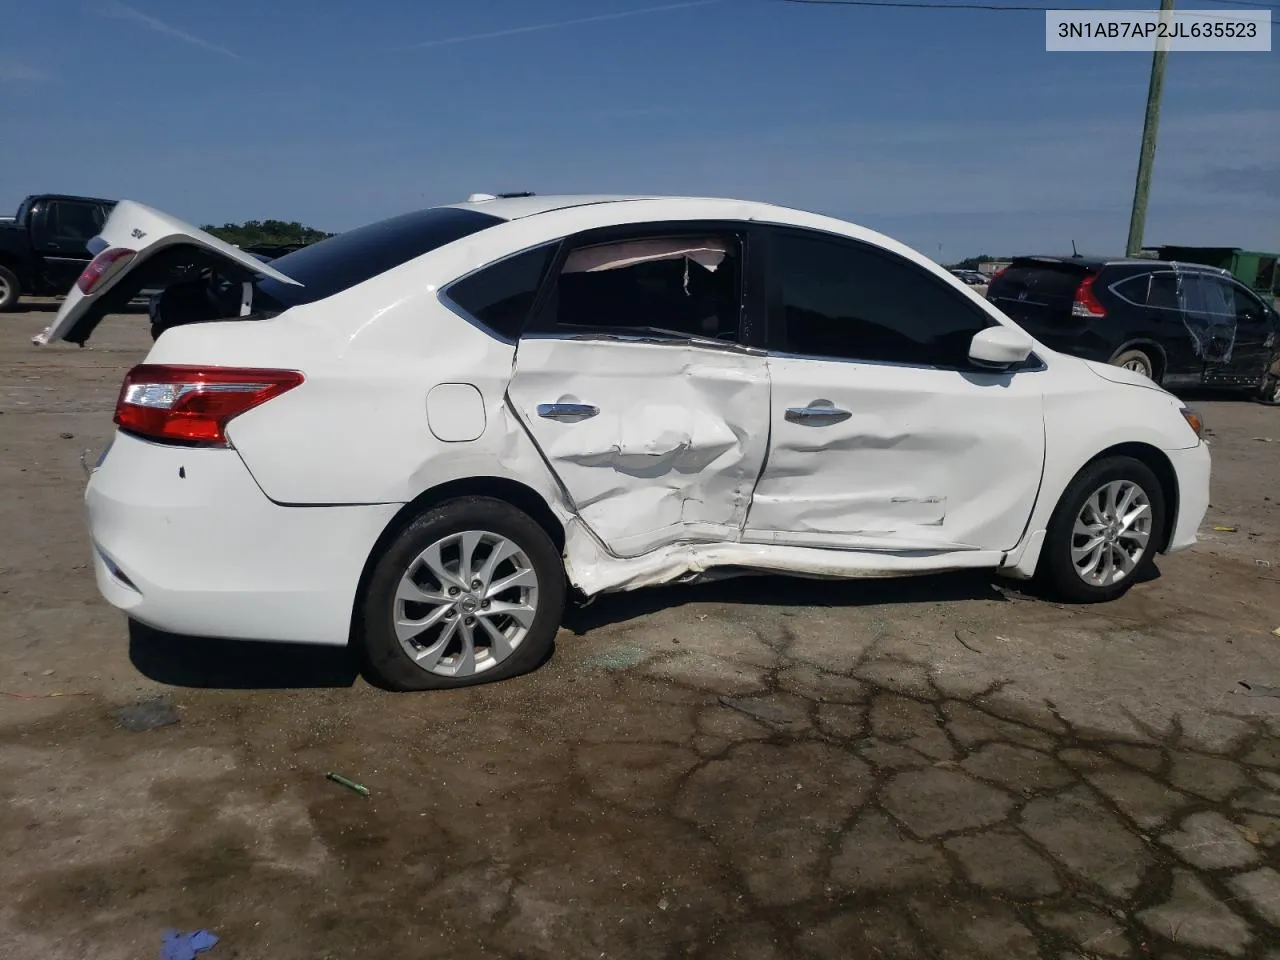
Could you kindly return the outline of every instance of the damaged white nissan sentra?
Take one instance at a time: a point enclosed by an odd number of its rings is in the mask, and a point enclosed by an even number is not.
[[[125,379],[114,417],[120,429],[90,478],[86,496],[98,585],[109,601],[143,623],[181,634],[364,646],[372,671],[394,688],[451,687],[512,676],[537,664],[553,643],[569,584],[586,595],[754,570],[818,577],[881,577],[980,567],[1040,580],[1070,601],[1114,599],[1150,568],[1155,553],[1189,547],[1208,505],[1209,455],[1198,418],[1145,377],[1049,351],[936,264],[889,238],[838,220],[757,203],[702,199],[477,195],[464,203],[409,214],[342,234],[267,264],[169,216],[133,202],[119,202],[93,246],[97,255],[40,341],[84,342],[105,312],[177,276],[156,305],[154,349]]]

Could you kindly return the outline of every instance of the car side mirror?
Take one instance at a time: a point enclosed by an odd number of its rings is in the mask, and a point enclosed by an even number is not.
[[[1021,330],[1001,324],[983,329],[973,336],[968,355],[970,360],[978,366],[996,369],[1006,369],[1023,362],[1030,356],[1035,345],[1031,337]]]

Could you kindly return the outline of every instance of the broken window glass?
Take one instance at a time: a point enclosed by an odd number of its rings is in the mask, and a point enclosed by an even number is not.
[[[636,335],[656,339],[695,337],[734,342],[739,340],[741,300],[741,247],[735,237],[698,237],[642,238],[578,248],[570,253],[557,280],[548,310],[554,329]]]

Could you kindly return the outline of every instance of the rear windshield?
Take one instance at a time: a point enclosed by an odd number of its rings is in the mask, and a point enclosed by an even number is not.
[[[302,284],[296,287],[264,276],[257,283],[257,290],[285,308],[320,300],[340,292],[433,250],[502,222],[500,218],[470,210],[442,207],[409,213],[342,233],[271,261],[271,266]]]
[[[1022,294],[1031,295],[1039,302],[1051,302],[1057,300],[1073,301],[1076,289],[1087,271],[1074,265],[1031,262],[1015,263],[990,285],[988,296],[993,299],[1002,297],[1017,298]]]

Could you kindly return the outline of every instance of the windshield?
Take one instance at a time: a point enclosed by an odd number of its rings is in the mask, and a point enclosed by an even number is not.
[[[504,221],[490,215],[464,209],[441,207],[414,212],[374,223],[337,235],[271,261],[273,267],[303,285],[295,286],[269,278],[260,278],[256,285],[259,292],[285,308],[320,300],[347,289],[435,249]]]

